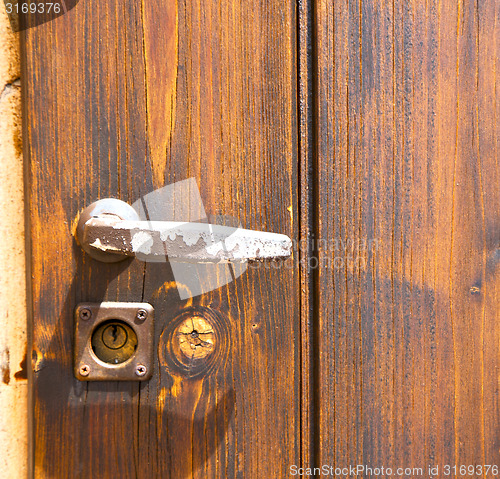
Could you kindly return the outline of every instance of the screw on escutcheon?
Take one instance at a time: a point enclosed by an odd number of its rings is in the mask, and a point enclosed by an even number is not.
[[[148,316],[148,312],[144,309],[139,309],[136,314],[136,319],[140,321],[142,321],[146,320],[147,316]]]
[[[84,364],[79,368],[79,372],[81,376],[85,377],[89,375],[90,371],[90,367],[88,365]]]
[[[135,374],[140,377],[144,376],[146,374],[147,370],[146,366],[142,365],[138,365],[135,370]]]
[[[84,320],[88,320],[91,318],[92,314],[92,312],[87,308],[82,308],[79,313],[79,315],[80,319]]]

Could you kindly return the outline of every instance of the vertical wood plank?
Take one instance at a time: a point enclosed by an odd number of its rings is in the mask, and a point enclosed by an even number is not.
[[[301,377],[301,425],[302,437],[300,463],[295,465],[304,468],[312,463],[315,453],[315,433],[316,427],[315,404],[318,394],[315,383],[316,375],[319,371],[314,365],[316,352],[314,348],[315,295],[315,270],[309,267],[314,260],[314,254],[312,240],[315,228],[314,219],[316,185],[314,179],[315,140],[314,136],[315,100],[314,54],[314,10],[311,0],[299,0],[298,5],[298,37],[297,52],[298,86],[299,154],[300,158],[298,176],[300,184],[300,198],[298,204],[299,235],[295,250],[295,261],[299,262],[300,270],[301,345],[300,349]]]
[[[317,71],[317,120],[318,242],[319,350],[319,449],[315,464],[418,467],[426,477],[428,465],[459,465],[499,463],[498,390],[499,333],[498,318],[498,286],[499,207],[497,142],[498,132],[498,2],[449,1],[361,2],[316,2]]]
[[[299,463],[302,440],[300,412],[300,357],[301,337],[298,269],[263,265],[250,269],[230,284],[189,300],[180,300],[169,265],[130,261],[113,265],[100,264],[84,256],[72,238],[72,222],[82,208],[98,198],[113,196],[131,203],[166,184],[195,177],[207,213],[232,217],[247,228],[281,232],[296,238],[298,227],[298,159],[296,105],[296,15],[294,3],[249,1],[80,2],[73,10],[53,21],[23,33],[25,140],[29,182],[32,282],[32,331],[33,369],[31,373],[33,474],[38,478],[91,478],[286,477],[289,465]],[[79,301],[150,301],[155,308],[156,363],[154,377],[147,383],[79,383],[72,375],[73,308]],[[181,319],[205,317],[218,335],[211,361],[190,361],[182,370],[175,365],[172,338]]]

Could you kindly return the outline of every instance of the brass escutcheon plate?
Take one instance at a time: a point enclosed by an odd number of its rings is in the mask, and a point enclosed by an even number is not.
[[[81,381],[144,381],[151,377],[153,369],[154,317],[154,308],[147,303],[103,302],[101,303],[79,303],[75,309],[75,328],[74,373],[76,378]]]

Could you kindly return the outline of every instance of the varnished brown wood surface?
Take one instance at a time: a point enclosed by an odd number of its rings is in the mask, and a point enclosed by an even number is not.
[[[23,75],[32,275],[32,467],[35,477],[288,477],[291,465],[415,467],[442,466],[500,464],[498,370],[500,333],[498,323],[499,212],[497,139],[500,6],[494,1],[325,2],[267,2],[140,2],[92,4],[81,1],[74,11],[24,34]],[[158,187],[195,176],[208,212],[236,217],[244,227],[282,232],[302,241],[296,251],[295,270],[251,269],[228,285],[193,300],[180,301],[166,264],[99,264],[82,255],[71,236],[71,223],[80,209],[99,197],[115,196],[131,203]],[[154,377],[149,383],[81,384],[72,377],[72,309],[79,301],[150,301],[156,308],[157,359]],[[191,321],[216,329],[214,355],[179,368],[172,359],[182,348],[171,339]]]
[[[429,477],[427,465],[440,465],[439,477],[443,477],[443,465],[500,464],[498,275],[500,227],[499,178],[497,149],[499,106],[498,90],[500,5],[496,0],[464,1],[405,1],[385,2],[362,0],[358,2],[318,1],[315,8],[317,191],[317,238],[338,239],[338,249],[319,246],[320,268],[317,273],[318,330],[316,352],[319,379],[316,412],[318,419],[316,464],[425,468],[423,477]],[[375,241],[375,245],[364,250],[343,249],[343,245]]]
[[[301,459],[299,282],[297,269],[252,268],[228,285],[188,301],[179,300],[168,265],[130,261],[113,265],[98,263],[84,256],[72,238],[72,222],[81,209],[96,199],[112,196],[131,203],[161,186],[191,177],[197,180],[207,213],[233,216],[245,227],[297,235],[298,195],[296,101],[296,16],[294,3],[277,1],[168,1],[92,2],[82,0],[71,12],[23,34],[24,141],[26,155],[30,221],[33,370],[30,374],[32,470],[36,478],[91,478],[286,477],[288,467]],[[156,360],[154,377],[147,383],[81,383],[72,376],[73,309],[79,301],[150,301],[156,309]],[[187,316],[208,316],[219,334],[214,359],[206,366],[196,361],[196,371],[177,369],[171,363],[170,334]]]

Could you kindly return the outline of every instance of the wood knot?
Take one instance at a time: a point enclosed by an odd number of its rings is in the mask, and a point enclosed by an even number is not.
[[[198,306],[184,309],[173,321],[168,324],[161,334],[158,349],[160,367],[164,367],[172,373],[192,378],[208,374],[215,368],[223,367],[228,355],[229,337],[227,322],[220,313],[212,309]]]
[[[480,294],[480,289],[479,287],[475,285],[476,286],[472,286],[469,291],[471,295],[475,295]]]
[[[194,360],[200,360],[205,358],[210,355],[213,350],[216,339],[212,325],[203,317],[195,316],[186,319],[179,325],[175,334],[178,344],[179,351],[187,358]]]

